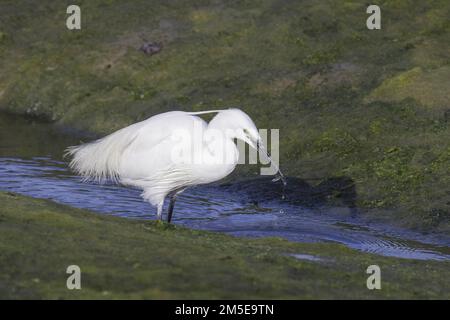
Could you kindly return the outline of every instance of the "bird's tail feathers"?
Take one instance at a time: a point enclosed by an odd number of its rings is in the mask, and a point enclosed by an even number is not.
[[[120,162],[121,156],[126,148],[130,145],[137,136],[135,130],[129,130],[130,126],[98,140],[76,146],[72,146],[67,148],[64,156],[71,156],[72,158],[69,165],[71,169],[88,181],[92,180],[101,183],[108,181],[117,183],[119,179]]]

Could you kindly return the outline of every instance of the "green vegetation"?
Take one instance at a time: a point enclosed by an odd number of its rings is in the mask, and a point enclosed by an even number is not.
[[[248,112],[260,128],[280,128],[282,167],[287,174],[315,182],[332,177],[348,176],[355,182],[358,206],[372,209],[374,218],[386,218],[410,227],[445,232],[450,232],[450,94],[450,2],[446,0],[414,2],[407,0],[379,0],[382,13],[382,30],[367,30],[365,23],[367,1],[293,1],[268,0],[258,1],[145,1],[93,0],[77,2],[82,8],[82,31],[68,31],[65,26],[67,1],[40,0],[38,5],[31,1],[4,0],[0,5],[0,109],[42,118],[79,129],[104,134],[160,112],[174,109],[198,110],[237,106]],[[150,57],[137,49],[146,41],[161,41],[164,47],[160,53]],[[388,215],[383,208],[393,208]]]
[[[20,298],[69,299],[92,298],[108,299],[121,298],[158,298],[162,299],[183,298],[290,298],[294,299],[305,298],[430,298],[449,299],[450,273],[449,262],[421,261],[381,257],[352,250],[338,244],[296,244],[276,238],[258,239],[243,239],[215,233],[191,230],[162,223],[126,219],[95,214],[44,200],[39,200],[3,192],[0,196],[0,299]],[[382,271],[382,290],[370,290],[366,289],[367,267],[373,264],[379,265]],[[81,290],[67,290],[66,285],[66,268],[74,263],[81,268]],[[323,259],[317,262],[295,259],[287,254],[308,254]]]

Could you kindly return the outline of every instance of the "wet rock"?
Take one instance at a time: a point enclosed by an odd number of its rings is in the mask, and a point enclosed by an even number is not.
[[[153,55],[159,53],[162,49],[162,43],[155,43],[149,42],[151,43],[145,43],[141,46],[139,50],[144,52],[145,54],[149,55]]]

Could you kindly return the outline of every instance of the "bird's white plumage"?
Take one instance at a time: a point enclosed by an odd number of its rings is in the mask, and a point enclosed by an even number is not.
[[[142,197],[153,205],[158,207],[158,215],[160,215],[165,197],[169,194],[179,192],[192,185],[208,183],[222,179],[234,170],[239,156],[237,148],[233,141],[234,138],[242,139],[254,147],[260,138],[257,130],[253,122],[245,113],[238,109],[228,109],[193,113],[177,111],[163,113],[121,129],[103,138],[90,143],[68,148],[67,153],[73,157],[70,163],[71,168],[86,179],[93,179],[99,181],[110,179],[115,182],[143,189]],[[198,163],[194,162],[181,163],[174,160],[174,148],[176,144],[173,138],[177,132],[187,136],[193,143],[201,139],[200,147],[193,151],[211,160]],[[213,130],[224,133],[222,138],[209,141],[205,137]],[[197,115],[212,112],[218,113],[208,124]],[[230,161],[222,161],[224,153]],[[196,134],[199,129],[202,134],[199,138]],[[235,133],[226,135],[227,129]]]

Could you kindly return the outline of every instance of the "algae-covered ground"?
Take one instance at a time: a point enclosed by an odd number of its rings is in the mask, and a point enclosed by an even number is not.
[[[336,177],[344,177],[355,184],[357,206],[374,209],[374,215],[415,228],[449,233],[450,228],[450,2],[446,0],[415,1],[407,0],[381,0],[376,2],[381,8],[381,30],[367,30],[367,1],[263,0],[259,1],[177,0],[134,1],[102,0],[76,1],[81,8],[81,30],[68,30],[65,23],[68,1],[44,1],[4,0],[0,4],[0,110],[37,117],[101,135],[163,111],[172,110],[202,110],[239,106],[249,114],[260,128],[281,128],[280,139],[281,166],[287,175],[299,177],[313,183]],[[162,42],[162,51],[150,56],[137,49],[145,42]]]
[[[185,298],[197,299],[230,298],[273,298],[277,299],[344,298],[396,299],[411,298],[426,299],[431,298],[450,299],[450,273],[449,262],[409,260],[383,257],[352,250],[337,244],[309,244],[291,243],[277,238],[257,239],[246,239],[202,231],[196,231],[161,223],[105,216],[57,204],[50,201],[30,198],[11,193],[0,192],[0,299],[26,298],[63,299],[97,298],[102,299],[127,298],[155,298],[162,299]],[[68,290],[65,284],[69,275],[65,272],[69,265],[78,265],[81,270],[81,290]],[[378,265],[381,270],[381,290],[368,290],[366,284],[368,275],[366,271],[369,265]],[[298,260],[288,254],[311,255],[322,260],[316,261]]]

